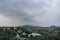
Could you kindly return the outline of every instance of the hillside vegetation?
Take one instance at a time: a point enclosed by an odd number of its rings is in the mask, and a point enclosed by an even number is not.
[[[53,27],[45,27],[47,28],[43,27],[38,27],[40,28],[36,27],[37,28],[33,27],[29,28],[31,27],[24,27],[20,26],[22,27],[0,27],[0,40],[60,40],[60,27],[55,27],[57,28]]]

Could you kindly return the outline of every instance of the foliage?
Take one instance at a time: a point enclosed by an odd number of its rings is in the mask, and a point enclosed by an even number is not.
[[[14,27],[9,27],[10,29],[8,29],[8,27],[5,28],[3,27],[0,28],[0,40],[22,40],[23,39],[23,40],[60,40],[60,32],[58,31],[58,32],[37,32],[43,36],[36,36],[36,37],[34,37],[32,35],[30,37],[27,36],[30,34],[35,31],[25,28],[16,27],[16,29],[14,29]],[[18,30],[22,30],[23,31],[23,33],[26,33],[26,35],[24,36],[24,35],[22,35],[22,33],[19,35],[20,37],[19,38],[15,36],[17,35],[17,32]],[[24,39],[24,38],[26,38]],[[22,36],[21,35],[22,35]],[[23,36],[23,37],[22,36]]]

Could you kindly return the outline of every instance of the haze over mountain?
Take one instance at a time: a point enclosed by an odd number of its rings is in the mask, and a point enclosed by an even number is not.
[[[28,24],[32,25],[45,26],[55,25],[60,26],[60,0],[0,0],[0,25],[6,26],[10,26],[23,25]]]

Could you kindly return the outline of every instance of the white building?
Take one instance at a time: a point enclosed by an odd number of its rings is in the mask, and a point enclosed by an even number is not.
[[[32,34],[33,37],[39,36],[43,36],[41,34],[37,33],[32,33],[28,35],[29,38]]]

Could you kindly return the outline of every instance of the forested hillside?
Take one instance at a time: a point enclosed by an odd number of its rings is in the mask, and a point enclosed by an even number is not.
[[[31,29],[23,27],[0,27],[0,40],[60,40],[60,30],[59,29],[60,27],[58,27],[53,30],[46,30],[44,29],[45,27],[41,29],[34,29],[34,27]]]

